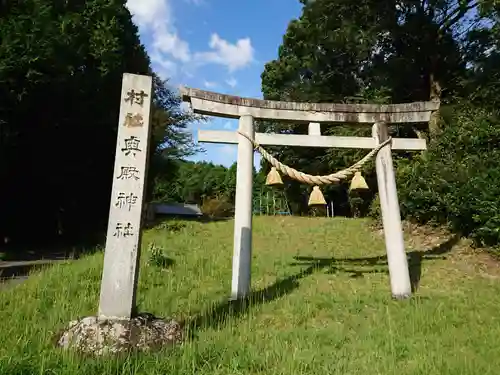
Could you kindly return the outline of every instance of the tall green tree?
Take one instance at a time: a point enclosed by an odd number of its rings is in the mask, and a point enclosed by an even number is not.
[[[396,10],[385,2],[366,0],[355,2],[345,0],[325,1],[318,0],[313,2],[302,1],[304,5],[301,17],[290,23],[279,50],[277,59],[266,64],[262,77],[262,89],[265,99],[316,102],[350,102],[356,97],[376,98],[380,101],[387,94],[383,86],[368,85],[374,59],[378,58],[374,53],[379,46],[379,38],[397,17]],[[359,152],[330,151],[322,149],[311,149],[284,147],[272,149],[273,153],[283,162],[298,169],[314,174],[324,174],[346,166],[360,156]],[[295,212],[307,210],[307,196],[309,187],[288,180],[286,191]],[[307,128],[302,125],[265,122],[260,125],[261,130],[306,134]],[[323,128],[323,132],[334,134],[364,135],[368,129],[354,129],[346,127]],[[345,196],[345,187],[327,187],[323,193],[337,201],[339,196]]]
[[[202,150],[199,146],[194,144],[188,125],[193,122],[202,122],[206,120],[204,117],[196,115],[183,109],[181,105],[182,101],[180,96],[168,87],[168,82],[153,74],[154,97],[151,121],[152,131],[150,163],[148,174],[148,198],[155,200],[163,200],[175,194],[174,182],[178,179],[179,168],[183,165],[180,161]]]
[[[124,0],[113,1],[105,0],[72,1],[27,0],[23,1],[3,1],[0,8],[0,172],[2,179],[0,186],[0,236],[20,245],[29,241],[38,244],[60,238],[71,240],[87,239],[94,230],[101,229],[106,225],[109,207],[120,100],[122,73],[152,74],[149,58],[139,40],[137,27],[133,23]],[[155,82],[154,127],[154,153],[156,149],[185,152],[186,140],[179,135],[179,128],[170,123],[179,120],[182,128],[183,121],[173,111],[177,103],[156,76]]]
[[[437,101],[444,106],[454,102],[458,98],[468,96],[472,87],[477,87],[478,73],[471,74],[471,63],[479,70],[486,68],[485,54],[478,51],[478,42],[472,43],[471,34],[482,32],[484,38],[493,39],[491,23],[495,16],[497,4],[485,1],[447,0],[415,0],[387,1],[365,0],[354,2],[346,0],[301,0],[304,5],[301,16],[296,20],[291,21],[278,52],[278,58],[266,64],[262,77],[262,90],[266,99],[320,102],[360,102],[397,103],[427,100]],[[285,147],[272,149],[284,163],[314,174],[324,174],[347,166],[361,157],[361,152],[353,150],[307,150]],[[394,135],[415,137],[428,129],[432,140],[439,135],[439,111],[432,118],[427,129],[419,124],[414,128],[401,126],[393,129]],[[259,126],[265,131],[276,131],[298,133],[306,133],[303,126],[264,122]],[[326,134],[353,135],[370,135],[369,129],[335,126],[324,128]],[[292,201],[303,200],[304,188],[293,187],[292,183],[288,192],[294,191]],[[335,195],[338,189],[331,189],[326,193]],[[493,66],[495,60],[488,58],[489,66]],[[372,173],[368,170],[369,179]]]

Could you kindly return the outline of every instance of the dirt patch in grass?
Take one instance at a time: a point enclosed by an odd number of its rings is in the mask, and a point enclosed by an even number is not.
[[[427,252],[432,251],[441,247],[449,248],[447,256],[449,261],[466,273],[473,273],[482,277],[495,279],[500,277],[500,259],[492,253],[489,249],[474,247],[472,241],[468,239],[452,233],[446,228],[442,226],[420,225],[404,220],[402,224],[404,233],[405,243],[408,252],[415,251]],[[383,239],[383,229],[380,223],[372,223],[372,229],[377,236]]]

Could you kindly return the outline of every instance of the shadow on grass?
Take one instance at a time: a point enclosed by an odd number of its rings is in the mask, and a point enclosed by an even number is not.
[[[85,241],[71,242],[62,241],[58,243],[43,245],[31,245],[27,244],[11,245],[4,245],[0,250],[2,254],[0,261],[9,262],[26,262],[39,261],[43,260],[48,261],[52,260],[56,261],[66,259],[77,259],[84,255],[91,255],[101,250],[105,242],[105,235],[101,234]]]
[[[330,268],[328,272],[333,273],[340,271],[353,273],[353,277],[362,277],[363,273],[383,272],[387,273],[387,256],[383,256],[359,258],[323,258],[302,256],[293,258],[298,262],[291,265],[309,265],[313,264],[319,267]],[[422,269],[422,262],[425,260],[446,259],[445,254],[451,251],[454,246],[460,241],[460,235],[455,235],[443,243],[431,249],[422,251],[412,251],[407,253],[408,259],[408,265],[410,276],[410,280],[413,292],[417,290],[420,284]],[[372,267],[365,270],[348,270],[343,268],[344,264],[354,267]]]
[[[161,254],[160,255],[152,256],[148,259],[148,263],[153,266],[162,269],[167,269],[171,268],[175,266],[175,260],[169,257],[168,257]]]
[[[40,270],[48,266],[58,263],[64,263],[66,260],[53,260],[49,261],[19,262],[19,264],[14,263],[7,266],[0,266],[0,282],[15,278],[25,278],[31,273],[35,271]]]
[[[388,272],[383,269],[374,269],[362,271],[343,268],[345,267],[331,267],[330,261],[315,261],[300,272],[277,281],[277,282],[261,290],[251,292],[249,296],[243,299],[234,301],[230,300],[219,304],[197,316],[193,319],[183,323],[187,329],[188,335],[191,339],[195,338],[198,331],[208,328],[219,328],[227,323],[229,319],[237,318],[245,314],[248,310],[254,306],[268,303],[292,292],[300,286],[298,281],[316,272],[328,268],[326,273],[335,273],[342,272],[351,273],[353,278],[360,277],[365,273],[369,273]]]
[[[0,261],[10,261],[14,262],[23,261],[57,260],[70,259],[77,259],[83,255],[89,255],[99,251],[103,246],[105,242],[105,232],[100,232],[90,233],[78,239],[66,239],[62,238],[51,241],[47,241],[44,243],[36,243],[36,239],[27,238],[26,241],[20,241],[13,243],[2,244],[0,251],[2,254]]]
[[[148,221],[145,225],[145,229],[149,229],[166,224],[170,222],[186,222],[190,221],[204,223],[210,223],[224,221],[228,221],[233,219],[233,217],[210,217],[205,215],[201,216],[194,216],[172,215],[157,215],[157,217],[153,220]]]
[[[263,289],[256,291],[252,291],[248,297],[238,300],[230,300],[223,302],[204,312],[192,319],[184,323],[190,338],[195,338],[198,331],[208,328],[218,328],[226,324],[229,319],[242,316],[253,306],[264,304],[270,302],[290,293],[299,287],[299,280],[314,273],[319,268],[315,265],[311,265],[298,273],[277,281],[277,282]]]
[[[196,221],[203,223],[208,223],[224,221],[229,221],[233,219],[235,217],[215,217],[203,216],[196,219]]]
[[[292,292],[299,287],[300,280],[320,270],[324,270],[327,274],[340,273],[348,273],[353,278],[362,277],[366,274],[381,273],[387,273],[387,256],[376,256],[378,257],[355,258],[343,258],[293,257],[297,262],[290,264],[296,266],[308,266],[300,272],[280,280],[273,284],[261,290],[251,292],[248,297],[240,300],[223,302],[189,320],[182,322],[190,339],[194,339],[199,331],[208,328],[219,328],[227,324],[228,320],[237,318],[247,313],[252,306],[268,303]],[[408,253],[410,277],[413,290],[417,290],[421,275],[422,260],[447,259],[443,255],[450,251],[460,239],[458,235],[429,250],[423,251],[413,251]],[[366,267],[361,270],[357,267]]]
[[[55,264],[79,259],[83,256],[91,255],[103,250],[106,235],[102,232],[94,232],[88,234],[84,240],[80,239],[60,239],[36,245],[29,238],[24,242],[18,242],[14,244],[4,244],[0,250],[0,286],[5,287],[5,282],[20,282],[24,280],[32,273]]]

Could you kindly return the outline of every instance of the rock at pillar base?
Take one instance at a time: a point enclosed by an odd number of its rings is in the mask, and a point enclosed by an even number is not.
[[[57,345],[65,349],[72,349],[78,352],[95,355],[102,355],[119,353],[129,351],[146,351],[180,343],[183,339],[183,331],[181,325],[174,320],[165,320],[157,318],[149,314],[139,314],[138,316],[129,320],[123,320],[103,319],[93,316],[70,322],[69,327],[58,338]]]

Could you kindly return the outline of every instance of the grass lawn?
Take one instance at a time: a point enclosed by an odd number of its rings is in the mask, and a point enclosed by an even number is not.
[[[194,337],[178,347],[148,354],[135,354],[120,358],[94,359],[63,352],[54,346],[53,336],[76,317],[96,314],[103,256],[98,253],[68,264],[58,265],[35,274],[23,284],[0,291],[0,375],[29,374],[142,374],[146,375],[187,374],[399,374],[454,374],[498,374],[500,366],[500,285],[496,264],[484,262],[484,256],[455,248],[425,249],[425,242],[413,241],[407,250],[411,253],[412,280],[420,285],[412,300],[391,301],[383,239],[371,229],[367,220],[350,219],[257,217],[254,221],[254,248],[252,273],[253,303],[243,308],[229,308],[227,301],[231,285],[232,221],[209,223],[186,222],[176,228],[170,224],[148,230],[144,237],[141,272],[138,293],[139,310],[188,322]],[[174,263],[166,270],[148,263],[151,242],[164,249]]]

